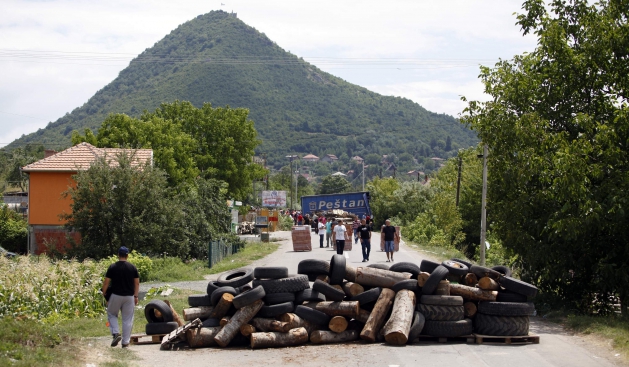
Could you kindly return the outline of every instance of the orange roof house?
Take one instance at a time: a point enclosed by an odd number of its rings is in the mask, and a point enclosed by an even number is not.
[[[48,251],[48,247],[52,246],[59,250],[63,249],[67,243],[66,236],[69,234],[77,243],[80,239],[80,234],[75,232],[68,233],[63,225],[67,222],[60,218],[61,214],[71,213],[72,198],[62,198],[62,193],[75,184],[72,176],[80,170],[86,170],[98,159],[111,157],[110,165],[118,164],[114,159],[120,152],[134,154],[134,164],[139,165],[153,161],[153,152],[149,149],[140,149],[136,150],[112,148],[99,148],[87,143],[82,143],[23,167],[22,171],[29,175],[28,214],[29,231],[28,246],[29,253],[40,254]]]

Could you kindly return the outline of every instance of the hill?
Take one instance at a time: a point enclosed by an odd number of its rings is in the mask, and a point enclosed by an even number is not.
[[[447,157],[458,148],[477,143],[476,135],[449,115],[432,113],[409,99],[383,96],[324,72],[300,58],[285,51],[262,33],[247,25],[234,15],[221,11],[212,11],[185,23],[138,56],[109,84],[99,91],[84,104],[44,128],[14,141],[8,148],[34,143],[48,145],[69,145],[72,130],[97,129],[108,113],[125,113],[136,117],[146,110],[153,111],[160,103],[186,99],[199,108],[206,101],[213,105],[248,108],[262,142],[256,152],[266,155],[269,165],[278,167],[286,164],[285,155],[290,153],[323,155],[332,154],[345,158],[356,155],[409,153],[420,167],[423,160],[433,156]]]

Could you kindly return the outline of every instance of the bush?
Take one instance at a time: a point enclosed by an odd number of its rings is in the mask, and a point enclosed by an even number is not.
[[[149,280],[149,275],[153,267],[153,261],[147,256],[141,254],[134,250],[129,253],[127,261],[133,264],[137,268],[141,282]],[[112,264],[118,261],[119,259],[117,255],[112,255],[102,261],[104,265],[105,270]]]
[[[279,230],[284,231],[291,231],[294,224],[293,218],[291,216],[287,215],[280,215],[278,227]]]
[[[22,216],[10,209],[9,209],[7,205],[0,205],[0,245],[7,250],[14,252],[25,253],[27,242],[27,223],[22,217]]]

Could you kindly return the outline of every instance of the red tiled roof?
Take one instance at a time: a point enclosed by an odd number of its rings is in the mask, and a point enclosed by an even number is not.
[[[135,154],[134,163],[139,165],[148,162],[153,163],[153,151],[150,149],[136,149],[104,148],[98,148],[85,142],[23,167],[21,171],[28,172],[48,171],[61,172],[74,172],[81,170],[88,169],[94,161],[102,157],[112,158],[108,162],[113,166],[118,163],[115,161],[116,155],[122,152],[129,154]]]

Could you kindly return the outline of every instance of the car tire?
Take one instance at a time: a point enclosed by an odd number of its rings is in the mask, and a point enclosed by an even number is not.
[[[505,276],[500,278],[499,282],[501,286],[510,291],[529,297],[535,297],[538,291],[537,287],[530,284],[514,278],[507,276]]]
[[[254,270],[254,279],[277,279],[286,278],[288,275],[288,267],[256,267]]]
[[[375,303],[378,299],[382,290],[380,287],[376,287],[371,289],[370,289],[352,297],[350,300],[353,301],[358,301],[361,308],[364,308],[364,306]]]
[[[244,268],[236,269],[224,272],[217,278],[216,284],[222,287],[228,286],[230,287],[237,288],[246,284],[253,280],[253,269],[249,267]]]
[[[316,280],[313,285],[312,289],[324,295],[328,301],[333,301],[338,302],[342,301],[345,297],[345,293],[343,291],[339,290],[328,284],[320,280]]]
[[[329,285],[341,285],[345,276],[346,268],[346,259],[344,255],[335,254],[332,258],[330,262]]]
[[[489,268],[477,265],[472,265],[472,266],[469,270],[469,272],[474,273],[477,277],[479,279],[485,277],[489,277],[495,280],[499,280],[502,275],[498,272]]]
[[[210,297],[210,302],[212,306],[216,306],[220,299],[224,293],[228,293],[234,296],[238,296],[238,292],[235,288],[227,286],[223,286],[225,287],[221,287],[214,291]]]
[[[399,272],[407,272],[412,274],[412,277],[417,278],[417,275],[421,272],[420,268],[416,264],[408,262],[401,262],[397,263],[392,264],[389,269],[390,271]]]
[[[329,325],[330,317],[326,314],[320,311],[304,306],[300,305],[295,308],[294,313],[301,318],[312,323],[316,325]]]
[[[422,289],[422,295],[430,295],[434,293],[438,286],[440,281],[444,280],[448,276],[449,272],[447,268],[439,264],[432,272],[426,281]]]
[[[314,275],[321,275],[329,275],[330,265],[327,261],[314,259],[306,259],[298,262],[298,269],[297,274]]]
[[[426,260],[422,260],[419,267],[421,272],[431,273],[441,264],[432,261]]]
[[[312,289],[306,289],[295,294],[295,303],[298,305],[302,305],[304,301],[305,302],[309,301],[320,302],[326,301],[326,297],[322,294]]]
[[[272,305],[263,306],[257,314],[256,317],[270,318],[274,318],[279,316],[285,313],[291,313],[294,311],[295,307],[293,302],[286,302],[283,303]]]
[[[475,318],[474,327],[474,332],[481,335],[498,336],[524,336],[529,334],[529,316],[519,316],[515,317],[509,316],[504,316],[486,315],[481,313],[477,313]]]
[[[161,300],[152,300],[145,306],[144,310],[145,316],[148,322],[149,323],[168,322],[172,322],[174,319],[173,315],[172,310],[168,304]],[[158,318],[155,314],[156,309],[162,316]]]
[[[487,302],[483,301],[478,303],[478,312],[488,315],[505,316],[529,316],[535,313],[535,309],[534,304],[531,302],[517,303],[519,302]]]
[[[258,286],[256,287],[241,293],[234,297],[233,301],[233,305],[237,310],[251,304],[258,300],[264,299],[265,295],[264,287]]]
[[[264,299],[266,304],[269,305],[273,305],[288,302],[295,302],[296,298],[295,293],[274,293],[270,294],[266,294]]]
[[[426,321],[424,315],[417,311],[415,311],[411,327],[409,332],[407,344],[413,343],[414,340],[418,338],[422,331],[424,327]]]
[[[286,278],[278,279],[261,280],[255,279],[252,283],[254,287],[261,285],[264,289],[266,294],[277,293],[294,293],[306,289],[310,288],[308,276],[299,274],[301,275],[290,275]]]
[[[463,306],[464,302],[463,298],[460,296],[433,295],[422,295],[419,300],[419,303],[427,305],[446,306]]]
[[[465,276],[468,273],[469,269],[466,265],[457,261],[453,260],[446,260],[442,262],[442,265],[447,268],[450,274],[461,277],[461,276]]]
[[[145,331],[146,335],[151,335],[168,334],[173,331],[177,329],[179,326],[177,322],[172,321],[170,322],[165,322],[147,323],[145,327]]]
[[[199,294],[195,295],[189,295],[188,298],[188,303],[190,307],[209,306],[211,306],[211,300],[209,295],[205,294]]]
[[[466,335],[470,335],[474,329],[473,324],[471,319],[465,319],[457,321],[432,321],[426,320],[422,333],[428,335],[436,337],[457,337]]]
[[[419,304],[416,309],[425,316],[426,320],[435,321],[458,321],[464,319],[464,306],[443,306],[431,305]]]
[[[404,289],[412,291],[417,294],[421,291],[421,289],[418,285],[418,283],[416,279],[406,279],[408,280],[403,280],[398,282],[393,285],[390,289],[397,293],[398,292]]]

